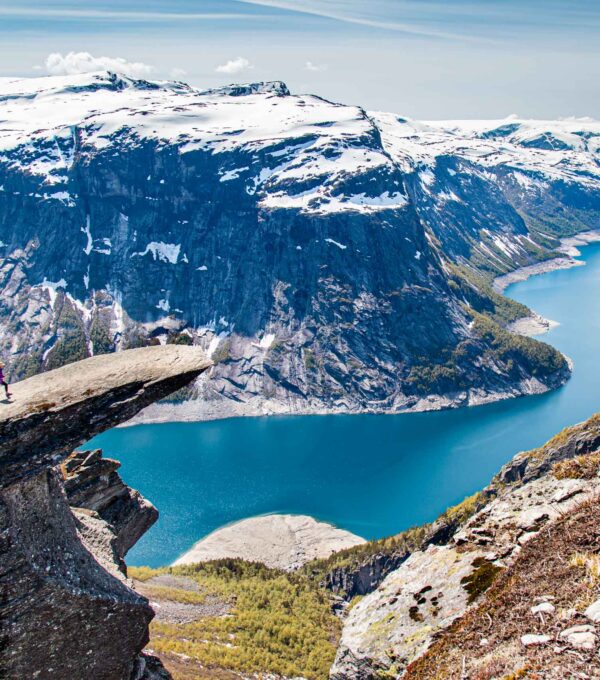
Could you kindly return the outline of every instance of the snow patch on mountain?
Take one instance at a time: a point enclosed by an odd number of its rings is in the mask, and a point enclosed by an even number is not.
[[[181,248],[181,244],[175,244],[167,243],[160,241],[162,242],[152,242],[148,243],[144,251],[132,254],[132,256],[144,256],[149,253],[153,255],[153,259],[172,264],[177,264]]]

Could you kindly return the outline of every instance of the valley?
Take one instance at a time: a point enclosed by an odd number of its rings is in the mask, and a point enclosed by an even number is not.
[[[128,483],[155,502],[161,511],[160,520],[129,554],[129,563],[161,566],[171,563],[199,539],[226,524],[260,514],[285,513],[313,516],[368,539],[393,535],[402,529],[432,520],[447,507],[480,489],[513,454],[539,445],[559,429],[589,417],[597,410],[599,305],[600,295],[600,243],[581,247],[581,266],[545,273],[509,287],[508,294],[559,324],[542,337],[575,362],[572,377],[562,388],[546,394],[470,408],[394,416],[364,415],[280,416],[234,419],[197,423],[169,423],[118,428],[105,433],[91,443],[122,463],[121,473]]]
[[[600,433],[597,401],[600,300],[600,123],[586,118],[421,121],[290,91],[280,80],[209,88],[100,71],[36,78],[0,78],[0,349],[12,387],[1,413],[2,612],[0,674],[15,678],[52,676],[140,680],[244,679],[420,680],[596,677],[600,618],[597,512]]]

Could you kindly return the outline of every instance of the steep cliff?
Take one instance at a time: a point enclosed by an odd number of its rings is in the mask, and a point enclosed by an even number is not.
[[[189,383],[211,364],[199,348],[155,347],[135,350],[112,356],[96,357],[30,378],[13,386],[14,402],[1,404],[0,419],[0,583],[2,598],[0,605],[0,675],[8,680],[95,678],[109,680],[150,678],[151,663],[139,655],[148,638],[148,625],[154,614],[146,599],[132,590],[122,572],[122,557],[140,530],[133,503],[142,511],[142,522],[149,522],[150,505],[109,473],[110,485],[94,483],[92,474],[84,481],[84,475],[102,462],[98,457],[79,462],[76,457],[69,457],[62,470],[54,468],[77,446],[98,433],[131,417],[146,405]],[[116,491],[111,501],[105,493],[109,485]]]
[[[9,356],[13,376],[24,376],[94,354],[159,342],[200,345],[219,364],[208,379],[196,385],[197,415],[281,411],[425,409],[473,403],[545,390],[563,382],[569,374],[563,358],[548,346],[502,333],[501,325],[527,312],[491,291],[491,276],[555,254],[559,236],[598,225],[597,123],[578,122],[419,123],[309,96],[292,96],[281,82],[201,92],[180,83],[153,83],[104,74],[0,81],[2,118],[8,122],[0,134],[0,349]]]
[[[117,537],[116,547],[119,559],[123,559],[129,550],[139,539],[158,519],[158,510],[138,492],[125,485],[117,472],[121,464],[117,461],[103,458],[101,449],[91,451],[77,451],[70,455],[60,466],[64,489],[69,503],[72,507],[89,510],[95,513],[112,527]]]

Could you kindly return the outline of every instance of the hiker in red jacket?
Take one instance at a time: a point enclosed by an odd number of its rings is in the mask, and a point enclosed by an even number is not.
[[[4,386],[7,398],[9,398],[13,395],[9,392],[9,388],[8,384],[5,379],[4,376],[3,370],[5,366],[4,362],[0,361],[0,385]]]

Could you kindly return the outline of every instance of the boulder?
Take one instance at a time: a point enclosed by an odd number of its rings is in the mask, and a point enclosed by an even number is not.
[[[589,619],[595,623],[600,623],[600,599],[598,599],[588,607],[585,611],[585,616]]]
[[[593,625],[582,625],[574,626],[561,632],[559,637],[566,642],[572,647],[577,649],[590,650],[595,649],[597,637]]]
[[[541,645],[546,644],[552,639],[550,635],[530,634],[526,634],[521,637],[521,642],[525,647]]]

